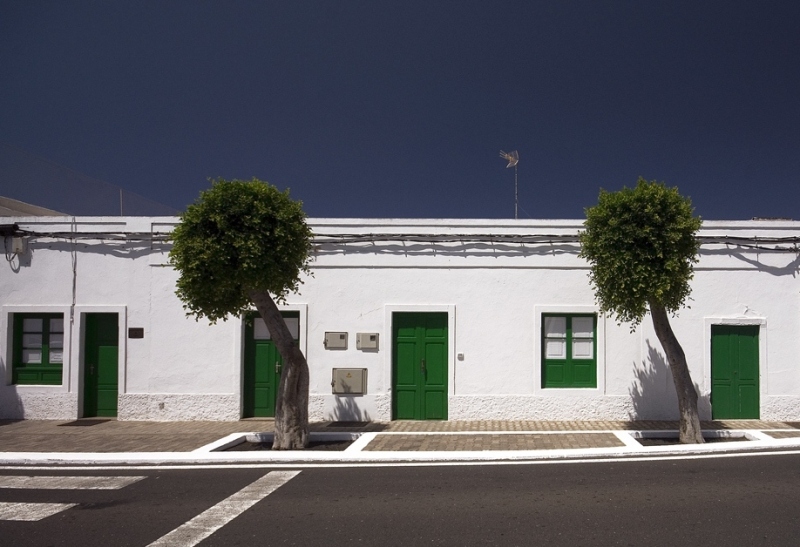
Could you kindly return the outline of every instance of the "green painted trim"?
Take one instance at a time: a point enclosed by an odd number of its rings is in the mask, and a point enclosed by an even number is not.
[[[760,386],[759,337],[760,327],[756,325],[711,325],[711,395],[712,419],[760,419]]]
[[[447,312],[393,312],[392,317],[392,419],[443,420],[448,419],[448,380],[449,316]]]
[[[83,412],[83,417],[116,417],[118,412],[119,386],[119,317],[117,313],[89,313],[85,315],[84,330],[84,342],[83,393],[84,397]]]
[[[274,417],[280,378],[280,373],[275,371],[273,362],[282,365],[283,360],[274,343],[270,340],[263,340],[255,341],[254,336],[254,320],[260,317],[258,312],[250,312],[244,316],[244,358],[242,374],[242,417]],[[293,318],[300,319],[300,311],[281,311],[284,319]],[[259,382],[258,377],[263,377],[266,381]],[[298,329],[298,337],[295,342],[300,342]]]

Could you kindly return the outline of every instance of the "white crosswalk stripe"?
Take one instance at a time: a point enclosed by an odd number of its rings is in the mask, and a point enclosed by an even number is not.
[[[274,491],[300,473],[300,471],[274,471],[268,473],[249,485],[215,505],[149,545],[148,547],[193,547]]]
[[[17,476],[0,476],[0,488],[27,489],[87,490],[114,490],[119,489],[144,479],[144,476]]]
[[[0,521],[37,521],[49,516],[53,515],[77,505],[73,503],[26,503],[0,502]]]
[[[63,490],[118,490],[146,478],[145,476],[0,476],[0,488],[11,489]],[[0,521],[37,521],[78,505],[75,503],[42,503],[0,502]]]

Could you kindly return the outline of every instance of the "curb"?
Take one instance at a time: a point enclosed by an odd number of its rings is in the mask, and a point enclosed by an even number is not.
[[[369,451],[363,449],[378,435],[456,435],[464,432],[436,433],[311,433],[314,440],[355,440],[345,451],[269,451],[223,452],[227,448],[246,440],[252,442],[267,442],[272,438],[270,433],[235,433],[190,452],[76,453],[8,452],[0,454],[0,465],[16,467],[43,466],[237,466],[269,466],[292,467],[302,466],[415,465],[438,465],[499,464],[621,460],[636,461],[685,457],[717,457],[729,455],[750,455],[784,453],[800,453],[800,438],[775,439],[759,430],[704,430],[705,437],[745,437],[743,441],[696,445],[643,446],[635,439],[676,436],[677,430],[603,430],[592,433],[612,433],[623,443],[622,447],[525,450],[442,451]],[[535,431],[494,432],[486,431],[479,434],[570,434],[574,431],[551,432]]]

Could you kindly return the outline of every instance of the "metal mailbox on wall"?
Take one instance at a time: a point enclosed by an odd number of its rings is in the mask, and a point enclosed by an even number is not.
[[[325,332],[324,343],[324,347],[327,349],[347,349],[347,332]]]
[[[363,333],[359,332],[356,336],[356,348],[362,350],[378,350],[379,333]]]
[[[367,369],[351,368],[334,368],[332,371],[332,393],[338,395],[362,395],[366,393],[367,383]]]

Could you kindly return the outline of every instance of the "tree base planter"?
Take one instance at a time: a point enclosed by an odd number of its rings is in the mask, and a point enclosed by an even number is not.
[[[635,432],[632,436],[643,446],[672,446],[686,444],[681,442],[678,431],[645,431],[641,432]],[[706,431],[702,434],[705,443],[744,442],[752,441],[757,439],[749,437],[745,432],[715,431]]]
[[[351,440],[344,440],[340,441],[332,440],[323,440],[319,441],[310,441],[308,445],[304,450],[309,451],[344,451],[354,442]],[[272,442],[251,442],[245,441],[224,451],[272,451]]]
[[[344,451],[355,441],[360,437],[360,433],[334,432],[316,432],[310,434],[310,439],[306,448],[297,450],[316,451]],[[273,450],[274,433],[268,433],[244,434],[238,442],[228,443],[218,451],[266,451]]]

